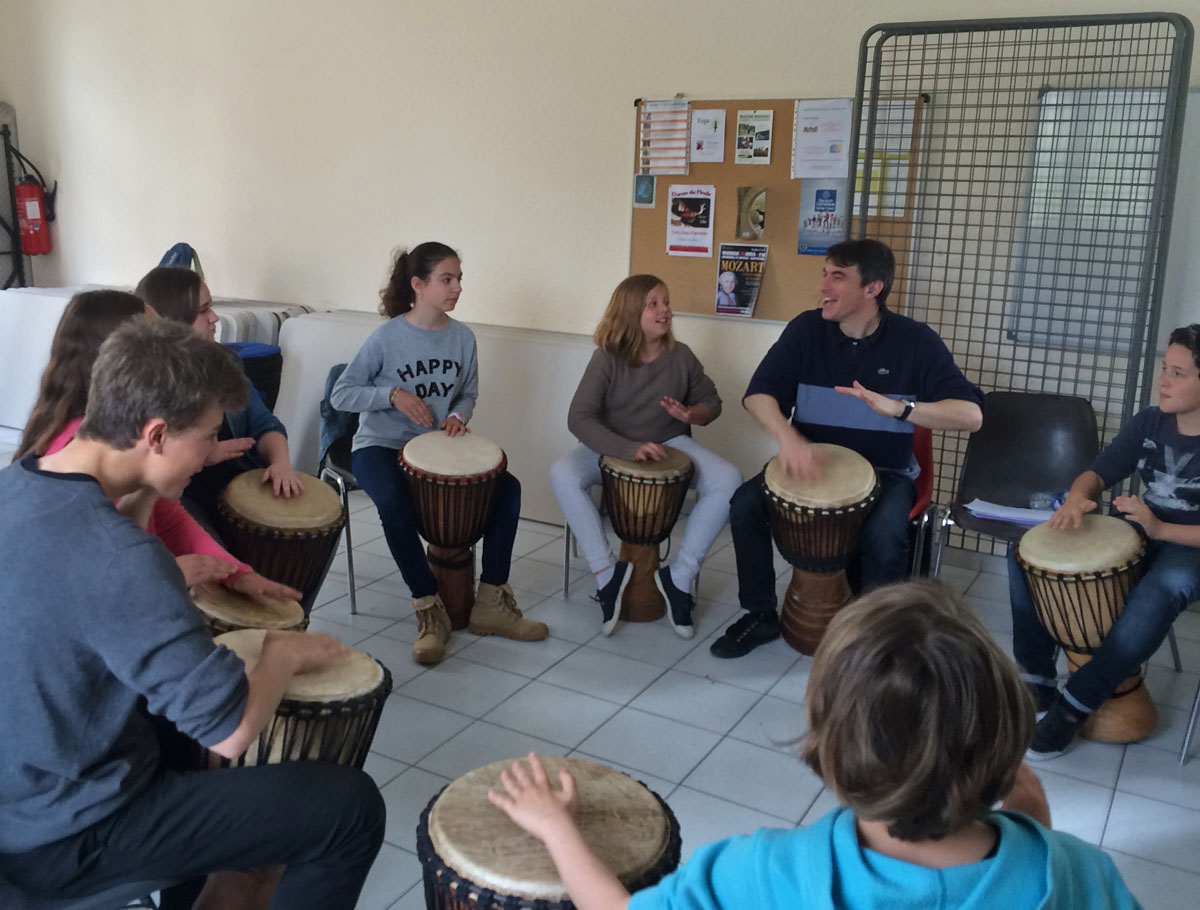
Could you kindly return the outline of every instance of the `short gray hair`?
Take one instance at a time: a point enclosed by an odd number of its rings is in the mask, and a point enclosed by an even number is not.
[[[248,401],[248,384],[237,357],[230,349],[195,334],[189,326],[165,320],[132,319],[115,330],[101,347],[93,368],[86,412],[77,434],[107,443],[118,450],[133,447],[148,419],[163,418],[172,434],[194,426],[215,403],[223,410],[241,410]]]

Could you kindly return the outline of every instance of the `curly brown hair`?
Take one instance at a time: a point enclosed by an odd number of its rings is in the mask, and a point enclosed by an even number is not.
[[[460,258],[455,250],[440,242],[425,242],[408,251],[404,249],[399,250],[395,256],[391,273],[387,283],[380,293],[379,312],[390,319],[408,312],[415,303],[415,293],[411,283],[413,277],[426,281],[439,263],[448,258]]]

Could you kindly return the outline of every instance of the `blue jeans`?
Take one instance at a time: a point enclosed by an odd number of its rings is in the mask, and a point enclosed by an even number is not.
[[[894,472],[878,471],[879,496],[862,529],[858,550],[847,572],[852,589],[857,593],[905,579],[908,573],[908,517],[915,501],[916,491],[914,480]],[[762,472],[738,487],[731,501],[730,522],[735,552],[739,585],[739,601],[743,609],[762,612],[775,611],[776,605],[773,547]]]
[[[406,482],[399,468],[398,450],[379,446],[371,446],[352,452],[352,468],[359,484],[368,494],[377,508],[389,548],[414,599],[437,594],[437,582],[428,564],[417,529],[413,504]],[[521,488],[518,480],[505,470],[499,478],[492,513],[484,528],[480,581],[496,585],[507,584],[520,511]]]
[[[1072,674],[1064,690],[1064,696],[1075,709],[1085,712],[1094,710],[1110,697],[1120,683],[1149,659],[1162,643],[1175,619],[1200,593],[1200,549],[1173,543],[1152,540],[1147,543],[1143,576],[1128,595],[1123,609],[1089,662]],[[1045,685],[1054,685],[1056,676],[1055,655],[1058,644],[1049,636],[1036,613],[1024,578],[1015,558],[1015,547],[1010,547],[1008,561],[1010,596],[1013,624],[1013,652],[1026,680]]]

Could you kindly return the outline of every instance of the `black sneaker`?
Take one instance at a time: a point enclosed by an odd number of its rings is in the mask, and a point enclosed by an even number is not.
[[[1039,720],[1053,705],[1059,696],[1058,689],[1054,686],[1033,682],[1026,680],[1025,684],[1033,699],[1035,706],[1035,712]]]
[[[662,567],[655,574],[655,583],[668,605],[668,617],[675,631],[684,639],[694,638],[695,631],[692,618],[695,602],[691,594],[676,588],[668,567]]]
[[[749,612],[731,625],[710,647],[710,652],[717,658],[734,658],[744,656],[757,647],[780,637],[780,624],[777,616],[773,610]]]
[[[1074,713],[1060,696],[1051,706],[1043,718],[1037,723],[1032,742],[1026,752],[1026,757],[1033,761],[1053,759],[1062,755],[1070,745],[1086,717]]]
[[[630,564],[626,562],[619,561],[615,563],[613,576],[603,588],[599,589],[593,599],[600,604],[602,612],[602,634],[607,637],[612,635],[619,617],[621,598],[632,574]]]

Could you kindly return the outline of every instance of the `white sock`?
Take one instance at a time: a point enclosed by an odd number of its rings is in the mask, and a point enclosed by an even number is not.
[[[595,574],[598,590],[602,589],[613,579],[615,572],[615,564],[613,564]]]

